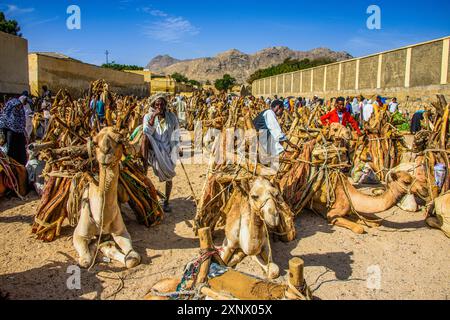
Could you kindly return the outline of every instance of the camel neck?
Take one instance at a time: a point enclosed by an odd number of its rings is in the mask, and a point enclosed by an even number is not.
[[[119,175],[119,166],[117,163],[117,165],[110,167],[105,168],[101,167],[100,166],[99,179],[99,188],[101,192],[104,192],[106,197],[116,197],[117,199],[117,187]]]
[[[356,211],[363,213],[375,213],[382,212],[389,209],[398,202],[398,200],[407,192],[402,192],[398,186],[395,186],[395,182],[393,182],[388,184],[386,191],[380,195],[376,196],[367,195],[362,193],[355,188],[348,182],[347,185],[350,192],[351,189],[351,199]]]

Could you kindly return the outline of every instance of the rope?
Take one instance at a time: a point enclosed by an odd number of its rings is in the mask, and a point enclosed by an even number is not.
[[[100,249],[101,238],[103,231],[104,210],[106,201],[106,194],[105,189],[106,183],[106,179],[103,179],[103,200],[101,212],[100,232],[98,238],[96,250],[90,266],[89,265],[88,272],[89,272],[95,263],[96,257],[97,259],[98,252]],[[90,209],[90,203],[88,199],[89,211]],[[101,168],[104,170],[106,170],[105,166]]]
[[[7,156],[5,154],[5,157],[0,157],[0,166],[3,167],[6,177],[9,183],[5,186],[13,190],[16,194],[21,200],[25,200],[25,198],[20,195],[19,190],[19,184],[15,175],[11,168],[11,164],[17,166],[14,162],[11,163],[11,160],[14,161],[11,157],[11,159]]]

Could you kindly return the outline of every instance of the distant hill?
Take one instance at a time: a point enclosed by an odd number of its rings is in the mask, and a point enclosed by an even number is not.
[[[311,59],[325,58],[334,59],[340,61],[353,58],[348,52],[337,52],[327,48],[318,48],[307,51],[298,51],[292,50],[287,47],[271,47],[259,51],[254,54],[246,54],[236,49],[232,49],[218,54],[214,57],[210,57],[185,60],[176,59],[168,55],[159,55],[154,58],[148,63],[147,68],[152,71],[167,74],[180,73],[191,79],[202,81],[208,80],[213,81],[221,77],[225,74],[229,74],[235,78],[240,83],[245,83],[251,74],[258,70],[282,63],[287,58],[302,60],[306,58]]]

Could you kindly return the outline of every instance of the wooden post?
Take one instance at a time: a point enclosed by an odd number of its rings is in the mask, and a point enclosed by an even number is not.
[[[201,251],[205,251],[212,250],[214,247],[210,228],[209,227],[205,227],[198,230],[199,239],[200,243],[200,247]],[[199,271],[199,272],[196,283],[204,283],[207,279],[210,265],[211,261],[211,257],[210,257],[204,261],[201,265]]]
[[[301,287],[303,285],[304,281],[304,261],[297,257],[293,257],[289,262],[289,280],[290,284],[297,288]]]

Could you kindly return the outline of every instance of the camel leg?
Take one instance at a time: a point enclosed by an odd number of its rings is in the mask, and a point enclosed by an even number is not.
[[[348,213],[341,213],[344,212],[341,208],[332,208],[327,214],[327,218],[328,220],[331,224],[346,228],[358,234],[363,234],[364,232],[364,228],[356,223],[349,220],[343,217]]]
[[[92,223],[89,217],[89,204],[85,203],[82,208],[79,222],[78,223],[73,235],[73,245],[79,256],[79,265],[84,268],[90,267],[93,258],[89,248],[89,243],[96,233],[96,227]]]
[[[220,255],[224,263],[227,265],[232,257],[236,249],[236,246],[230,242],[227,238],[225,238],[223,244],[223,249]]]
[[[100,250],[103,254],[103,255],[111,259],[112,260],[118,261],[124,264],[126,264],[125,259],[125,255],[117,249],[117,248],[114,243],[111,242],[107,244],[102,244],[101,248],[100,246]]]
[[[365,214],[360,214],[363,218],[367,218],[369,220],[364,221],[364,220],[355,215],[353,215],[347,219],[351,220],[351,221],[363,226],[369,226],[367,227],[377,228],[381,226],[381,221],[372,221],[375,220],[379,220],[379,216],[378,218],[375,214],[371,214],[363,213]]]
[[[125,255],[125,264],[127,268],[132,268],[136,266],[140,263],[141,259],[140,255],[133,249],[130,235],[127,230],[122,218],[120,211],[112,225],[112,230],[111,234],[114,240]]]
[[[270,241],[269,239],[265,239],[265,242],[262,247],[261,252],[257,255],[252,257],[260,266],[264,271],[269,279],[275,279],[279,277],[279,273],[280,273],[278,265],[274,263],[269,261],[269,246],[268,241]]]
[[[234,267],[243,260],[246,256],[246,254],[240,249],[236,249],[238,250],[235,250],[233,255],[232,256],[230,260],[227,264],[228,266],[233,268]]]

